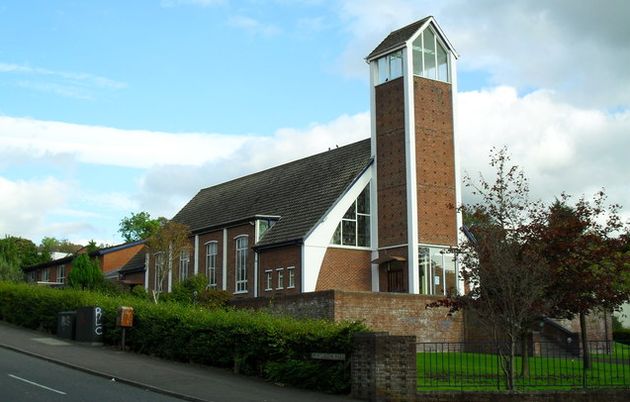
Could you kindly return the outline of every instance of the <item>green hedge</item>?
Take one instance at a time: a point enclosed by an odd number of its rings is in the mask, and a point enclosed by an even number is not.
[[[340,393],[349,391],[349,357],[352,350],[352,334],[367,330],[362,324],[354,323],[335,324],[323,321],[303,320],[274,316],[261,312],[219,309],[211,310],[168,302],[157,304],[131,296],[109,296],[92,292],[67,289],[60,290],[23,284],[0,282],[0,319],[19,325],[55,333],[58,312],[72,310],[85,306],[100,306],[103,310],[104,342],[110,344],[120,343],[121,332],[115,325],[117,308],[122,305],[134,307],[134,327],[127,331],[126,344],[131,350],[164,358],[223,367],[231,367],[242,373],[262,376],[271,380],[308,388]],[[345,362],[334,362],[311,360],[309,355],[313,352],[345,353],[348,358]]]

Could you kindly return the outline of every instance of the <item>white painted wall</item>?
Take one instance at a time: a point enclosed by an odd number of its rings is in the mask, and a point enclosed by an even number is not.
[[[373,163],[355,182],[348,190],[345,194],[341,196],[333,206],[324,216],[316,226],[306,237],[303,246],[302,269],[301,282],[302,292],[311,292],[315,290],[316,285],[325,253],[330,244],[331,239],[337,226],[348,209],[368,184],[373,176]],[[375,197],[375,193],[370,196]],[[375,214],[373,210],[371,216]]]

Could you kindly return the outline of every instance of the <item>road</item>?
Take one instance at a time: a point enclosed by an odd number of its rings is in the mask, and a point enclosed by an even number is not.
[[[120,401],[173,402],[182,400],[96,376],[62,366],[23,354],[0,348],[0,401],[23,402],[35,401],[39,402],[58,401],[70,402],[89,401]]]

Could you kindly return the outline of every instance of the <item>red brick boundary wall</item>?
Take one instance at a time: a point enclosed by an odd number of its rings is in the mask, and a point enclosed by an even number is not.
[[[231,305],[241,308],[267,309],[273,312],[303,318],[329,319],[337,322],[347,320],[364,322],[371,330],[388,332],[393,335],[414,335],[418,342],[464,342],[464,324],[462,312],[449,316],[447,308],[426,308],[427,305],[441,298],[440,297],[397,293],[383,293],[328,290],[324,291],[275,297],[239,300],[232,300]]]

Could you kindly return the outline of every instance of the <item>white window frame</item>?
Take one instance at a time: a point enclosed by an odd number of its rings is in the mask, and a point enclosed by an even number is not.
[[[449,83],[451,83],[451,72],[450,57],[448,57],[449,52],[448,48],[434,29],[429,26],[419,34],[415,41],[419,41],[421,50],[421,61],[422,65],[420,69],[420,74],[415,74],[415,65],[411,70],[415,76],[423,77],[424,78]],[[434,58],[436,74],[435,78],[426,76],[425,62],[424,41],[424,33],[428,30],[430,30],[434,37],[434,52],[435,50]],[[439,72],[438,53],[438,46],[441,46],[446,53],[446,79],[442,79]],[[412,53],[416,51],[412,43],[411,49]]]
[[[291,266],[292,267],[287,267],[288,284],[287,287],[288,289],[293,288],[295,288],[295,267]]]
[[[50,268],[44,268],[42,271],[42,282],[49,282],[50,280]]]
[[[370,202],[368,202],[367,206],[370,212],[367,213],[358,213],[357,201],[364,191],[367,191],[370,201],[372,196],[370,189],[371,189],[369,182],[368,184],[361,192],[348,209],[354,208],[354,216],[351,218],[346,218],[344,214],[333,235],[330,244],[336,247],[359,249],[370,249],[372,243],[370,226],[372,217],[371,212],[372,212]],[[359,216],[368,217],[368,222],[367,226],[368,230],[368,244],[364,246],[358,246],[359,234]],[[343,225],[344,221],[349,222],[354,222],[354,240],[355,238],[354,244],[344,244],[343,237]],[[338,229],[339,231],[339,243],[335,243],[334,239]]]
[[[284,289],[284,268],[278,268],[276,269],[277,279],[277,284],[276,289],[280,290],[283,289]]]
[[[269,291],[273,290],[273,270],[269,269],[267,270],[265,270],[265,291]]]
[[[217,288],[216,271],[216,264],[218,252],[218,241],[210,241],[205,243],[206,259],[206,275],[208,279],[208,288],[215,289]],[[213,251],[213,253],[210,252]]]
[[[190,254],[188,250],[183,250],[180,252],[179,271],[179,281],[181,282],[187,279],[188,277],[190,261]]]
[[[420,244],[418,248],[418,254],[422,248],[429,249],[428,259],[429,257],[428,266],[424,265],[417,268],[420,270],[430,270],[433,272],[424,272],[423,279],[423,283],[420,284],[420,289],[422,290],[422,294],[431,295],[440,295],[447,296],[447,290],[446,278],[447,268],[447,259],[452,257],[455,281],[455,292],[460,293],[459,284],[459,265],[456,256],[452,253],[446,252],[451,248],[448,246],[440,245]],[[442,261],[442,268],[440,272],[432,271],[433,261],[432,256],[440,252]],[[442,292],[437,294],[436,290],[437,285],[442,287]],[[422,257],[420,255],[418,261],[419,265],[423,263]],[[436,278],[439,278],[440,283],[436,283]]]
[[[56,282],[61,284],[65,283],[65,265],[61,264],[63,265],[58,266],[57,269],[57,277]]]
[[[235,294],[240,293],[248,293],[247,267],[247,257],[249,249],[248,242],[248,235],[240,235],[235,238]]]

